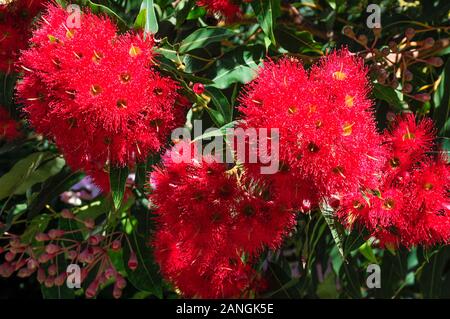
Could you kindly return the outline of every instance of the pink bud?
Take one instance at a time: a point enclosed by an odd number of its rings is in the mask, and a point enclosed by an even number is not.
[[[442,58],[438,57],[431,57],[427,59],[427,63],[435,67],[441,67],[443,65],[443,61]]]
[[[0,276],[6,278],[10,277],[13,273],[14,271],[14,267],[13,269],[12,265],[7,262],[6,262],[0,265]]]
[[[74,219],[75,217],[75,215],[70,211],[66,209],[65,209],[61,211],[61,217],[67,219]]]
[[[130,257],[128,261],[128,266],[132,271],[136,270],[138,266],[138,262],[136,254],[135,254],[133,250],[130,254]]]
[[[116,286],[114,286],[113,292],[113,296],[115,299],[119,299],[122,295],[122,289],[121,289]]]
[[[65,272],[63,272],[57,276],[54,281],[54,284],[57,286],[62,286],[64,283],[66,279],[66,275],[67,276]]]
[[[64,230],[54,229],[53,229],[48,232],[48,237],[49,235],[50,239],[55,240],[53,239],[62,238],[60,237],[64,236],[65,232]]]
[[[68,257],[69,259],[74,260],[78,255],[78,253],[74,250],[70,250],[68,253]]]
[[[116,273],[116,270],[112,267],[110,267],[106,269],[104,274],[106,279],[109,280],[115,277]]]
[[[43,233],[37,233],[35,237],[36,241],[42,242],[40,241],[46,241],[50,240],[50,238],[47,234]]]
[[[10,251],[8,251],[5,255],[5,260],[8,262],[12,262],[15,258],[16,254]]]
[[[38,261],[39,263],[43,264],[47,262],[54,257],[53,256],[53,255],[47,253],[43,253],[39,256]]]
[[[32,272],[32,271],[27,268],[22,268],[18,271],[17,276],[17,277],[21,278],[25,278],[31,276]]]
[[[90,218],[88,218],[84,220],[84,224],[86,228],[90,229],[94,229],[95,227],[95,223],[94,219]]]
[[[104,238],[105,237],[99,234],[96,235],[94,235],[90,236],[88,240],[89,244],[95,246],[99,244]]]
[[[49,276],[45,279],[44,283],[45,287],[50,288],[54,286],[54,283],[55,277],[51,276]]]
[[[94,260],[94,254],[92,253],[92,249],[86,248],[88,249],[83,250],[79,255],[79,261],[82,262],[89,264],[93,262]]]
[[[25,266],[27,262],[25,259],[21,259],[15,263],[13,263],[15,271],[16,271]]]
[[[430,95],[426,93],[421,93],[423,94],[417,94],[412,97],[417,100],[422,102],[426,102],[430,100]]]
[[[119,288],[119,289],[123,289],[125,288],[127,284],[125,279],[120,275],[117,275],[116,280],[115,286]]]
[[[114,240],[111,245],[111,249],[114,251],[117,251],[121,249],[121,242],[118,240]]]
[[[50,276],[55,276],[57,273],[57,268],[55,264],[51,264],[48,268],[47,271]]]
[[[96,296],[99,284],[99,283],[98,279],[95,279],[88,287],[85,294],[87,298],[89,298],[90,299],[95,297]]]
[[[195,94],[200,95],[204,93],[205,89],[204,85],[201,83],[195,83],[193,86],[193,90]]]
[[[40,284],[44,283],[44,282],[46,278],[45,270],[43,268],[39,268],[37,274],[37,280]]]
[[[49,244],[45,247],[45,251],[49,254],[55,254],[60,251],[60,247],[58,245],[54,244]]]

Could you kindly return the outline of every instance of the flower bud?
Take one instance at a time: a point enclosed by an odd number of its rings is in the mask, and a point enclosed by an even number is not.
[[[34,259],[33,258],[29,258],[27,262],[27,268],[31,270],[35,270],[39,267],[39,263]]]
[[[79,261],[82,262],[89,264],[93,262],[95,257],[93,253],[92,254],[92,249],[87,248],[81,252],[78,257],[79,257]]]
[[[136,270],[138,266],[138,262],[137,257],[134,251],[131,251],[129,260],[128,261],[128,266],[132,271]]]
[[[430,48],[434,46],[435,42],[435,40],[431,37],[427,37],[429,38],[424,39],[422,45],[425,48]]]
[[[84,220],[84,223],[85,227],[91,230],[95,228],[95,223],[94,219],[90,218],[88,218]]]
[[[60,251],[60,247],[58,245],[54,244],[49,244],[45,247],[45,251],[49,254],[51,255],[55,254]]]
[[[47,272],[50,276],[55,276],[57,273],[57,268],[55,264],[52,264],[48,267]]]
[[[412,28],[410,27],[405,30],[405,35],[408,40],[411,40],[415,35],[415,30]]]
[[[201,83],[195,83],[193,86],[193,90],[195,94],[200,95],[204,93],[205,89],[204,85]]]
[[[39,268],[37,274],[37,281],[41,284],[45,282],[46,277],[45,270],[43,268]]]
[[[111,249],[114,251],[117,251],[121,249],[121,242],[118,240],[114,240],[111,245]]]
[[[14,269],[10,263],[6,262],[0,265],[0,276],[4,278],[8,278],[9,277],[13,274],[14,270]]]
[[[115,277],[116,275],[116,270],[112,267],[110,267],[106,269],[104,274],[106,279],[109,280]]]
[[[61,286],[65,283],[67,275],[65,272],[63,272],[57,276],[54,281],[55,286]]]
[[[64,230],[54,229],[53,229],[48,232],[48,237],[49,235],[50,239],[55,240],[53,239],[62,238],[60,237],[64,236],[65,232]]]
[[[426,102],[430,100],[431,97],[430,96],[428,93],[424,93],[420,94],[417,94],[412,97],[417,100],[422,102]]]
[[[97,279],[95,279],[88,287],[86,291],[85,296],[90,299],[95,297],[96,296],[99,285],[99,280]]]
[[[113,292],[113,296],[115,299],[119,299],[122,295],[122,289],[121,289],[116,286],[114,286]]]
[[[38,233],[37,235],[36,233],[35,240],[39,242],[46,241],[50,240],[50,238],[47,234],[43,233]]]
[[[70,211],[66,209],[65,209],[61,211],[61,217],[67,219],[74,219],[75,217],[75,215]]]
[[[45,287],[50,288],[54,286],[54,283],[55,277],[51,276],[49,276],[45,279],[44,283]]]
[[[96,246],[96,245],[100,244],[101,240],[102,242],[104,238],[105,237],[99,234],[95,235],[93,235],[89,237],[88,242],[91,245]]]
[[[5,259],[7,262],[11,262],[15,259],[16,255],[16,254],[10,251],[8,251],[5,255]]]
[[[115,286],[119,288],[119,289],[123,289],[125,288],[127,284],[125,279],[120,275],[117,275],[116,280]]]
[[[413,73],[410,71],[406,69],[405,69],[403,73],[403,74],[405,81],[412,81],[413,77]]]
[[[73,250],[71,250],[66,254],[68,255],[68,259],[72,260],[76,259],[76,258],[78,255],[77,251]]]
[[[428,64],[429,64],[435,67],[441,67],[443,65],[443,61],[442,58],[438,57],[431,57],[426,60]]]
[[[413,88],[411,84],[409,83],[405,83],[403,87],[403,90],[401,90],[405,93],[409,93],[411,92]]]
[[[31,276],[32,273],[34,272],[27,268],[22,268],[18,271],[17,276],[17,277],[21,278],[25,278]]]
[[[39,256],[38,261],[41,264],[43,264],[47,262],[54,257],[53,256],[53,255],[47,253],[43,253]]]
[[[348,25],[346,25],[345,27],[344,25],[343,31],[342,29],[343,34],[347,36],[347,37],[354,38],[355,36],[355,34],[352,27]]]

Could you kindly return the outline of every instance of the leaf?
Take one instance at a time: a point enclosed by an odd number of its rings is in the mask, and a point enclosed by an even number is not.
[[[235,121],[228,123],[221,127],[217,129],[212,130],[199,136],[196,137],[191,141],[194,142],[201,140],[208,139],[219,136],[225,136],[227,133],[227,129],[232,128],[236,125],[237,125],[238,121]]]
[[[32,154],[16,163],[9,172],[3,175],[0,179],[0,200],[13,195],[23,194],[34,185],[45,181],[50,177],[59,173],[65,164],[64,158],[56,157],[53,153],[47,152],[38,152]]]
[[[128,167],[110,167],[110,180],[111,190],[114,206],[118,210],[121,205],[125,191],[126,183],[129,171]]]
[[[440,298],[443,293],[449,293],[444,290],[445,289],[449,290],[450,289],[444,285],[446,278],[450,277],[448,269],[446,271],[446,266],[450,260],[450,247],[442,247],[438,252],[431,257],[428,263],[426,263],[419,277],[419,283],[422,291],[425,298]]]
[[[323,54],[321,50],[321,45],[314,40],[312,34],[307,31],[297,31],[296,29],[280,26],[275,33],[277,39],[280,45],[285,49],[290,52],[299,53],[313,53],[321,55]]]
[[[230,37],[237,34],[231,30],[225,28],[209,27],[205,27],[207,28],[202,28],[195,31],[183,40],[180,45],[179,50],[180,53],[185,53],[198,48],[203,48],[209,44],[221,41]]]
[[[61,194],[75,184],[82,178],[83,174],[78,172],[72,172],[68,167],[64,167],[59,173],[53,176],[47,180],[41,185],[41,189],[32,201],[29,206],[28,213],[28,218],[36,216],[43,208]]]
[[[254,0],[251,4],[256,15],[258,22],[266,35],[275,46],[276,42],[274,34],[274,27],[277,17],[280,16],[281,11],[280,10],[280,0]]]
[[[221,90],[211,86],[208,86],[206,89],[207,94],[211,95],[211,100],[216,107],[219,111],[222,116],[223,116],[224,122],[223,124],[226,124],[232,121],[233,115],[233,108],[226,97]]]
[[[37,216],[33,218],[28,226],[24,232],[21,236],[21,242],[26,244],[30,244],[34,239],[34,238],[37,233],[45,231],[51,219],[51,216],[47,214],[43,214]]]
[[[320,298],[327,299],[334,299],[338,298],[339,294],[337,290],[336,283],[336,277],[333,271],[330,271],[323,281],[317,285],[316,293]]]
[[[382,84],[376,83],[375,83],[373,87],[373,94],[375,98],[386,101],[389,105],[394,107],[397,110],[403,110],[405,106],[405,102],[403,100],[403,94],[390,87],[381,85]]]
[[[257,74],[256,70],[261,65],[265,55],[265,50],[263,46],[257,45],[245,47],[241,46],[229,52],[222,57],[219,61],[218,59],[216,69],[212,75],[214,83],[213,86],[219,89],[224,89],[237,82],[239,83],[246,84],[255,78]]]
[[[154,0],[143,0],[142,2],[140,11],[136,19],[134,26],[138,29],[144,29],[144,31],[153,34],[157,33],[159,28],[155,10]]]
[[[159,273],[159,268],[154,261],[153,255],[153,251],[149,243],[151,237],[151,233],[153,226],[151,218],[146,209],[141,209],[138,211],[133,212],[133,216],[136,217],[137,223],[137,228],[129,236],[129,240],[131,247],[135,253],[138,261],[138,267],[134,271],[125,266],[125,269],[127,273],[128,279],[135,288],[144,291],[150,292],[160,298],[162,298],[162,279]],[[129,245],[125,242],[123,253],[123,260],[125,265],[127,266],[131,251]]]
[[[327,223],[337,247],[342,258],[345,260],[343,240],[343,236],[342,231],[338,226],[339,225],[335,216],[333,208],[329,206],[329,204],[325,201],[323,201],[320,206],[320,208],[322,215],[323,215],[326,222]]]
[[[439,131],[439,136],[450,137],[450,120],[449,116],[450,112],[450,58],[446,63],[444,68],[440,76],[440,81],[438,86],[433,96],[433,101],[434,107],[433,114],[433,118]]]

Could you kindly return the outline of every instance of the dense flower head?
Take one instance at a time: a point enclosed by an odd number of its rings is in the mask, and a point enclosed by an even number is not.
[[[6,73],[10,73],[13,69],[14,64],[18,57],[19,51],[26,48],[28,39],[31,34],[31,23],[35,17],[43,7],[44,0],[16,0],[0,5],[0,71]]]
[[[223,298],[244,296],[252,289],[257,289],[260,284],[259,276],[252,267],[253,261],[265,247],[278,248],[284,236],[291,230],[295,223],[295,215],[271,200],[267,200],[255,185],[243,185],[236,167],[230,169],[224,164],[214,162],[211,157],[202,155],[194,143],[183,141],[176,145],[163,156],[163,167],[156,169],[150,178],[155,189],[149,199],[157,206],[157,219],[159,227],[154,240],[156,260],[160,264],[162,272],[186,297]]]
[[[47,11],[31,39],[32,47],[23,52],[19,63],[25,74],[18,86],[18,94],[25,105],[25,111],[35,129],[55,141],[73,168],[82,169],[94,176],[102,188],[108,188],[104,171],[108,165],[121,166],[128,165],[132,166],[137,161],[145,160],[150,153],[158,151],[166,142],[166,138],[172,129],[181,123],[182,117],[175,112],[183,113],[186,103],[177,92],[178,86],[174,81],[158,73],[154,68],[153,37],[132,33],[118,35],[116,28],[109,18],[86,12],[82,14],[80,28],[68,28],[66,21],[69,13],[57,6],[49,5]]]
[[[240,13],[239,3],[250,2],[253,0],[197,0],[197,5],[201,6],[205,6],[209,12],[219,15],[232,20],[236,18]]]
[[[381,246],[398,246],[433,245],[439,243],[447,243],[450,239],[450,199],[448,191],[450,186],[450,169],[447,162],[447,158],[441,154],[431,153],[433,150],[434,130],[430,119],[425,119],[417,121],[413,114],[399,116],[393,128],[385,132],[385,140],[389,151],[377,188],[364,193],[356,193],[345,198],[338,213],[344,223],[349,226],[362,225],[366,227],[372,235],[379,239]]]
[[[16,121],[11,118],[8,112],[4,108],[0,106],[0,141],[4,140],[8,142],[13,140],[21,136],[21,133],[19,129],[19,125]]]
[[[332,53],[324,58],[307,73],[299,61],[291,58],[284,58],[277,62],[267,61],[260,70],[256,79],[247,86],[246,91],[242,96],[240,110],[243,114],[244,128],[278,128],[280,136],[279,148],[280,154],[280,166],[279,173],[271,176],[267,175],[267,179],[276,184],[280,173],[286,175],[284,182],[295,186],[297,195],[292,197],[293,205],[297,207],[314,204],[322,197],[338,196],[357,191],[362,187],[369,187],[383,162],[384,150],[381,136],[377,131],[372,110],[372,102],[367,96],[369,87],[365,69],[361,60],[354,57],[346,49]],[[254,175],[255,169],[254,165],[247,165],[250,174]]]

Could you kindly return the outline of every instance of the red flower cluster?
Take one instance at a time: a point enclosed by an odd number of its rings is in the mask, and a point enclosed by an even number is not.
[[[33,47],[23,52],[20,61],[24,74],[23,79],[18,86],[18,94],[26,106],[25,111],[36,130],[54,140],[65,156],[69,164],[76,169],[82,169],[93,175],[99,185],[108,190],[108,179],[102,168],[108,165],[132,165],[137,161],[145,160],[149,153],[157,151],[163,146],[171,130],[182,122],[181,112],[177,116],[175,112],[185,106],[177,92],[178,85],[169,78],[161,76],[153,67],[153,39],[149,36],[145,39],[134,33],[117,35],[115,25],[106,17],[100,17],[87,12],[82,14],[80,28],[69,28],[66,22],[69,14],[60,7],[50,5],[31,40]]]
[[[10,2],[7,4],[0,4],[0,71],[7,73],[11,72],[18,55],[19,51],[26,48],[28,39],[31,35],[30,25],[35,17],[42,8],[43,0],[16,0]]]
[[[376,190],[368,191],[350,196],[345,199],[339,215],[346,225],[351,226],[356,223],[366,226],[373,236],[379,239],[382,246],[390,245],[396,247],[402,245],[408,247],[416,245],[432,245],[438,243],[448,243],[450,236],[450,198],[448,192],[450,188],[450,169],[445,158],[441,155],[435,156],[428,154],[433,151],[434,130],[431,120],[425,119],[417,123],[413,113],[397,117],[395,128],[385,132],[385,142],[389,151],[382,174],[380,185]]]
[[[382,166],[385,150],[381,147],[382,137],[377,131],[372,110],[372,102],[367,96],[369,87],[363,62],[355,58],[345,49],[331,54],[321,60],[320,64],[313,66],[308,76],[298,60],[285,58],[278,62],[267,62],[260,71],[257,78],[247,86],[245,94],[241,98],[240,110],[245,121],[242,128],[278,128],[280,135],[280,168],[277,174],[265,176],[267,180],[275,186],[275,195],[289,201],[292,208],[305,211],[315,207],[322,198],[339,197],[350,192],[356,192],[363,186],[371,186],[374,176]],[[245,164],[250,175],[255,176],[259,174],[260,165]]]
[[[239,4],[238,3],[242,2],[242,3],[246,2],[248,3],[253,0],[242,0],[238,1],[232,0],[197,0],[197,6],[205,6],[209,12],[219,15],[232,20],[238,16],[240,12]]]
[[[18,127],[18,123],[10,117],[8,113],[4,108],[0,107],[0,141],[4,140],[9,141],[13,140],[19,137],[20,137],[21,134]]]
[[[181,141],[172,150],[167,152],[163,159],[164,168],[156,170],[151,177],[155,189],[150,198],[158,207],[156,212],[159,228],[154,241],[156,261],[160,264],[162,272],[187,297],[215,298],[244,297],[252,289],[259,290],[262,283],[252,265],[264,247],[278,248],[284,236],[295,225],[295,214],[273,201],[264,199],[264,191],[242,181],[236,168],[228,170],[224,164],[215,163],[211,157],[201,155],[193,144]]]

